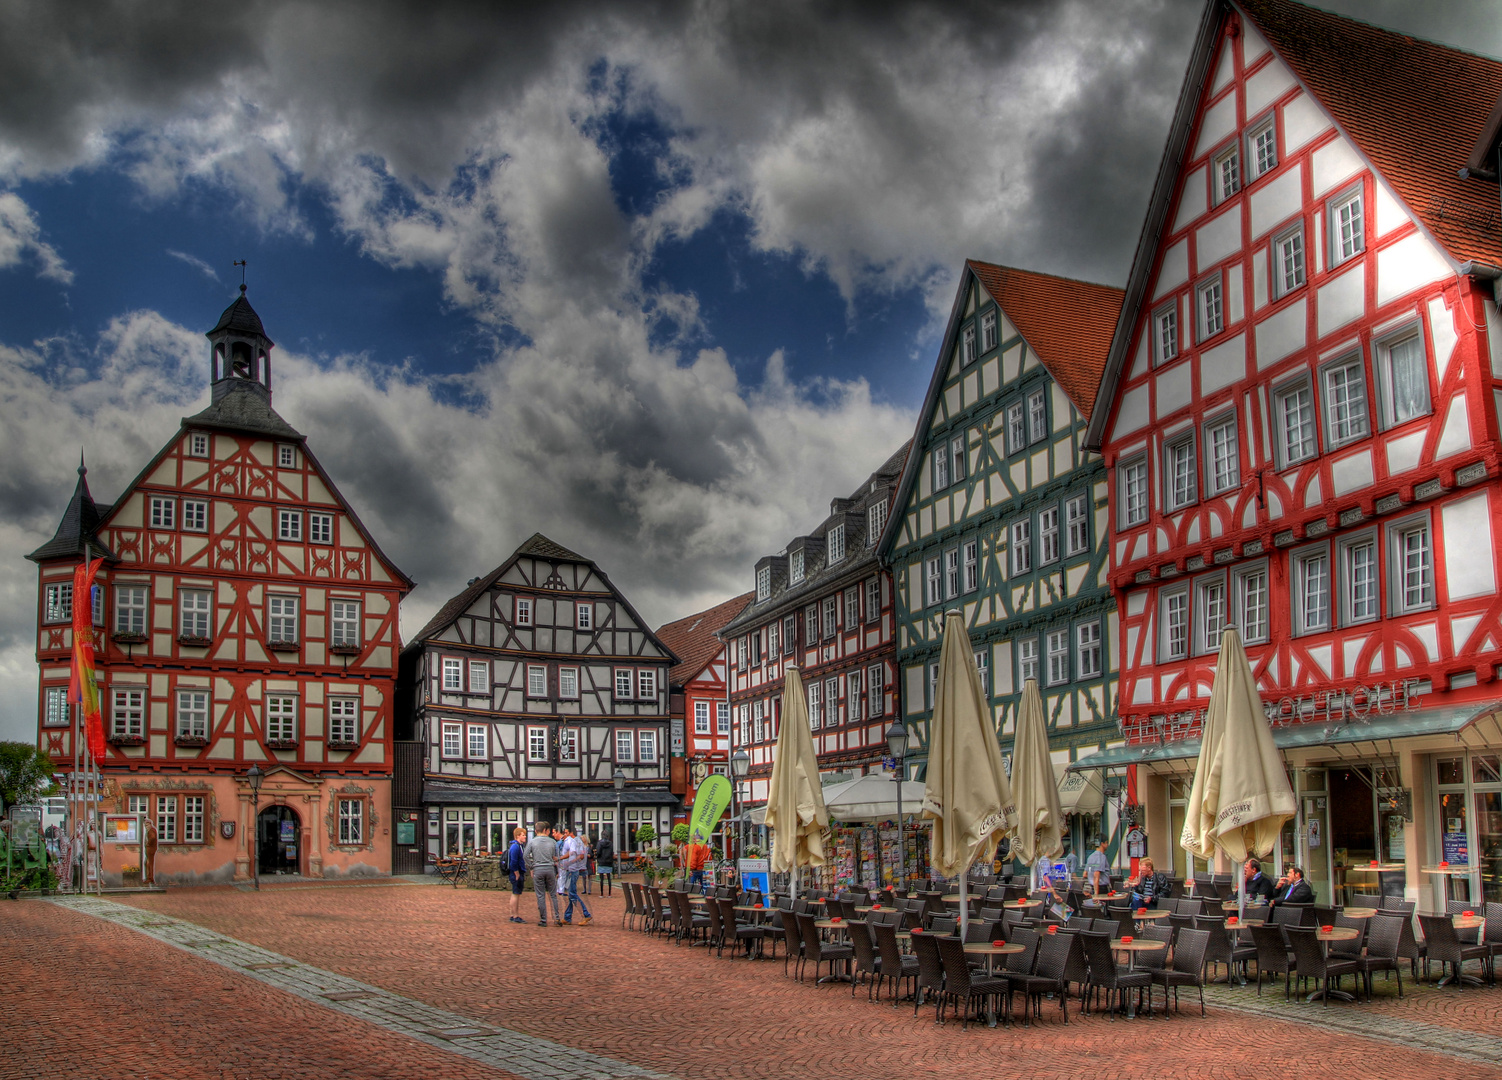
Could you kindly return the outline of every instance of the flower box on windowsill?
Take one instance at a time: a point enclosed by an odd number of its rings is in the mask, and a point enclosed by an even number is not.
[[[295,750],[298,746],[298,742],[294,739],[276,739],[274,740],[267,740],[265,744],[268,749],[277,750]]]
[[[112,640],[118,645],[134,645],[146,643],[148,639],[146,634],[140,633],[135,633],[117,632],[112,635]]]
[[[334,740],[329,740],[326,744],[326,748],[330,750],[343,751],[357,750],[360,744],[356,741]]]
[[[206,648],[212,645],[212,638],[193,635],[178,635],[178,643],[184,646]]]
[[[174,738],[175,745],[179,747],[198,748],[209,746],[209,741],[205,736],[189,735],[179,735]]]
[[[286,640],[268,640],[266,644],[269,650],[275,652],[289,652],[298,650],[298,642]]]
[[[339,656],[357,656],[360,652],[360,646],[351,644],[335,644],[329,646],[328,650],[329,654]]]
[[[106,741],[113,745],[122,747],[131,746],[140,746],[145,745],[146,741],[145,737],[141,735],[111,734]]]

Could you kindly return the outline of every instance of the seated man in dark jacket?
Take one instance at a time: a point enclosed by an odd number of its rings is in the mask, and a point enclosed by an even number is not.
[[[1315,896],[1313,889],[1304,879],[1304,873],[1300,867],[1290,867],[1282,878],[1278,881],[1274,896],[1270,903],[1274,905],[1281,903],[1310,904],[1314,902]]]
[[[1244,883],[1247,905],[1271,902],[1275,893],[1275,887],[1272,881],[1262,873],[1260,862],[1254,858],[1249,858],[1244,865]]]
[[[1172,887],[1171,880],[1166,873],[1156,872],[1152,858],[1142,858],[1138,865],[1138,874],[1127,881],[1126,885],[1132,895],[1132,907],[1156,906],[1157,901],[1168,894]]]

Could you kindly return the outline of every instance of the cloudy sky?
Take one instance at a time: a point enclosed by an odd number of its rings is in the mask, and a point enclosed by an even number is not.
[[[753,560],[810,527],[910,434],[962,259],[969,256],[1117,284],[1124,280],[1201,7],[1198,0],[1038,3],[568,2],[525,4],[153,0],[68,4],[0,0],[0,739],[31,736],[35,714],[35,568],[22,557],[53,533],[84,449],[96,498],[106,502],[208,397],[205,332],[232,298],[246,258],[251,298],[277,343],[275,406],[301,431],[390,555],[420,584],[403,609],[409,634],[446,598],[536,530],[599,560],[655,626],[749,587]],[[1337,9],[1397,28],[1502,56],[1498,3],[1336,2]]]

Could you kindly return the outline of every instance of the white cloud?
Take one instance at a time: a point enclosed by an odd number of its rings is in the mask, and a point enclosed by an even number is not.
[[[187,253],[171,249],[166,249],[166,254],[171,257],[183,262],[197,270],[212,281],[220,282],[219,274],[209,263],[202,259]]]
[[[34,214],[22,199],[12,192],[0,192],[0,270],[8,269],[29,260],[35,260],[38,276],[69,286],[73,280],[73,273],[55,249],[41,238],[41,230]]]

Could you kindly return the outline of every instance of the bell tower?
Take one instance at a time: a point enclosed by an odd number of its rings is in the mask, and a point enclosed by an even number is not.
[[[246,286],[241,284],[239,297],[224,311],[215,327],[206,334],[211,344],[211,378],[212,402],[218,402],[229,393],[249,389],[263,394],[269,404],[271,392],[270,353],[274,345],[265,332],[261,321],[246,297]]]

